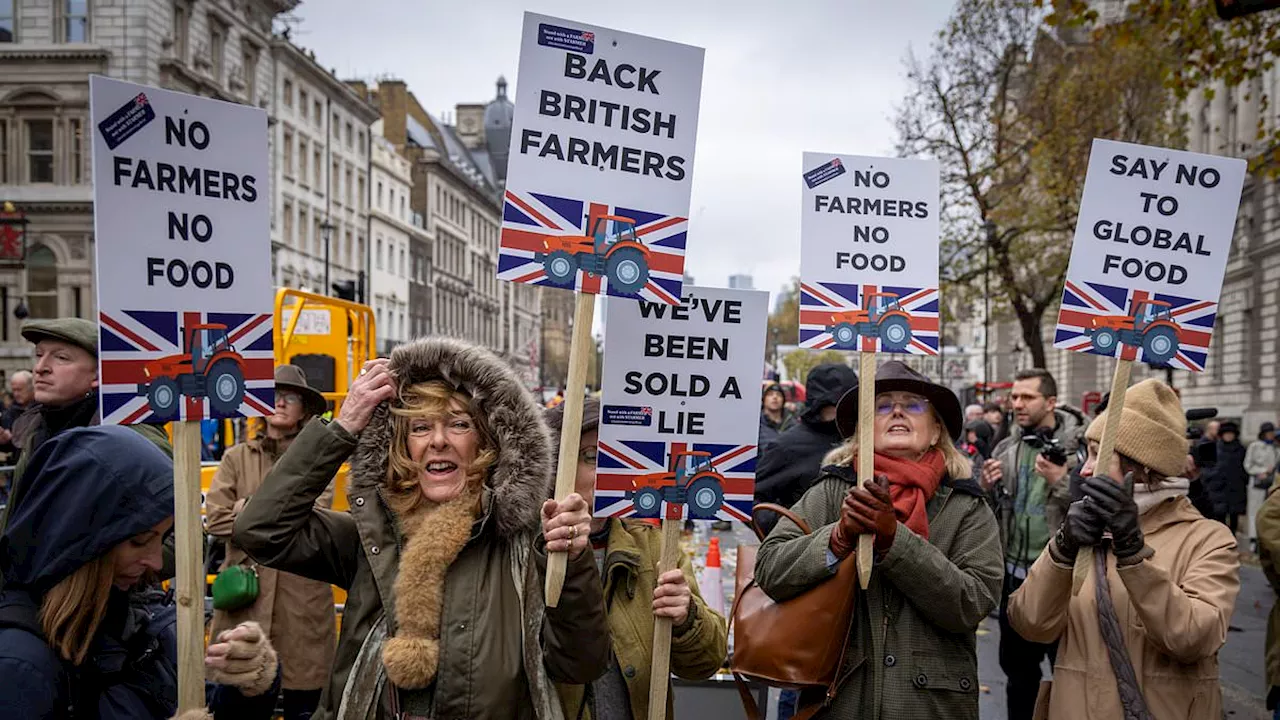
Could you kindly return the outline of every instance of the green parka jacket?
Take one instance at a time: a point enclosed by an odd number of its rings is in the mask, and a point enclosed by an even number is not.
[[[545,559],[541,546],[540,506],[550,492],[551,450],[541,411],[510,369],[487,350],[451,340],[429,337],[394,350],[389,365],[401,387],[437,378],[468,391],[476,401],[498,445],[498,457],[484,486],[481,514],[473,525],[472,537],[449,568],[443,586],[439,668],[432,690],[432,718],[559,720],[563,717],[553,682],[588,683],[602,674],[608,664],[608,635],[600,581],[592,554],[586,551],[570,562],[559,607],[545,608],[543,597]],[[248,500],[235,523],[232,541],[259,562],[273,568],[338,585],[348,592],[334,666],[315,720],[391,720],[380,649],[385,638],[394,635],[395,582],[398,574],[401,539],[396,522],[381,495],[392,431],[388,406],[382,405],[357,441],[338,424],[313,419],[274,466],[260,491]],[[313,507],[348,455],[352,457],[348,488],[350,514]]]
[[[856,720],[976,720],[979,716],[979,689],[975,630],[999,600],[1003,574],[999,530],[981,489],[974,481],[946,479],[927,505],[929,537],[926,541],[899,522],[892,547],[875,564],[868,589],[858,595],[837,698],[816,717]],[[829,540],[846,493],[857,478],[848,466],[827,466],[820,479],[791,509],[814,529],[808,537],[791,521],[783,518],[760,546],[754,575],[761,588],[778,602],[794,597],[833,577],[838,566],[829,562]],[[801,695],[803,705],[822,701],[822,692]]]
[[[648,717],[650,683],[654,633],[653,594],[657,584],[657,567],[661,554],[662,530],[641,521],[611,519],[604,563],[604,591],[613,650],[629,692],[633,719],[642,720]],[[679,565],[692,592],[694,608],[684,626],[674,629],[672,635],[670,669],[677,676],[691,680],[707,679],[723,665],[727,652],[727,630],[725,617],[706,607],[687,556],[681,552]],[[593,717],[589,709],[583,709],[584,685],[557,685],[567,720]],[[674,717],[673,696],[669,691],[666,718]]]

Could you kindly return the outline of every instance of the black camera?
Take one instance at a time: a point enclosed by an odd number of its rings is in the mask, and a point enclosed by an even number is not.
[[[1066,466],[1068,459],[1067,451],[1061,442],[1055,437],[1052,429],[1040,427],[1031,432],[1025,433],[1021,439],[1023,443],[1036,450],[1049,462],[1058,466]]]

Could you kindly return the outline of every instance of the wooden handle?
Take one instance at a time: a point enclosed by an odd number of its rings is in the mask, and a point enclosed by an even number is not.
[[[858,394],[858,442],[859,446],[857,476],[860,484],[874,477],[874,420],[876,353],[872,351],[861,351],[860,356],[860,365]],[[874,547],[874,535],[864,534],[858,537],[856,552],[858,579],[861,589],[868,588],[872,570]]]
[[[1125,395],[1130,382],[1133,360],[1119,359],[1114,372],[1098,454],[1094,464],[1095,474],[1103,475],[1107,474],[1114,448],[1118,428],[1125,402]],[[1093,552],[1091,547],[1083,547],[1079,550],[1073,570],[1072,595],[1078,594],[1087,576],[1093,560]]]
[[[175,513],[175,548],[177,604],[177,641],[179,694],[179,712],[205,708],[204,639],[204,586],[200,472],[201,430],[200,421],[173,422]]]
[[[595,348],[591,335],[596,295],[581,293],[576,297],[569,362],[569,369],[563,404],[563,418],[554,498],[561,501],[575,490],[587,369]],[[567,552],[548,552],[544,593],[546,607],[557,607],[560,597],[567,569]]]
[[[649,720],[662,720],[666,718],[668,688],[670,676],[670,658],[672,627],[672,619],[664,617],[655,617],[654,635],[649,694]],[[665,519],[662,523],[663,532],[659,568],[658,575],[679,567],[680,542],[682,521]]]

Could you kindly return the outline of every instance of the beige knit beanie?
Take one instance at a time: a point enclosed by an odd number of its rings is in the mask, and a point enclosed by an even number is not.
[[[1129,388],[1126,393],[1115,445],[1115,451],[1167,477],[1179,477],[1183,474],[1188,447],[1185,434],[1187,423],[1183,408],[1178,397],[1168,385],[1156,379],[1147,379]],[[1086,439],[1100,442],[1109,409],[1092,422],[1086,432]]]

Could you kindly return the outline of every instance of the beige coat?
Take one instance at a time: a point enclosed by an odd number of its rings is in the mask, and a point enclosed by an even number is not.
[[[283,688],[291,690],[314,690],[323,688],[328,679],[336,647],[334,598],[331,585],[257,565],[260,589],[257,603],[236,612],[214,611],[211,635],[251,620],[260,623],[278,652],[283,672]],[[223,567],[250,562],[245,552],[230,542],[234,522],[246,498],[258,492],[273,464],[259,442],[255,440],[233,446],[227,450],[213,479],[206,500],[206,530],[214,539],[227,541],[227,555]],[[334,492],[332,482],[316,503],[318,507],[331,508]]]
[[[1202,517],[1185,496],[1160,501],[1140,516],[1147,545],[1155,551],[1154,557],[1118,570],[1113,557],[1108,557],[1110,593],[1141,688],[1154,720],[1223,717],[1217,653],[1225,641],[1239,586],[1239,562],[1234,538],[1225,525]],[[1116,682],[1100,630],[1095,592],[1095,573],[1091,571],[1077,596],[1072,595],[1072,569],[1055,563],[1047,549],[1033,565],[1024,584],[1009,600],[1010,625],[1028,641],[1047,643],[1060,638],[1048,715],[1053,720],[1112,720],[1123,715]]]

